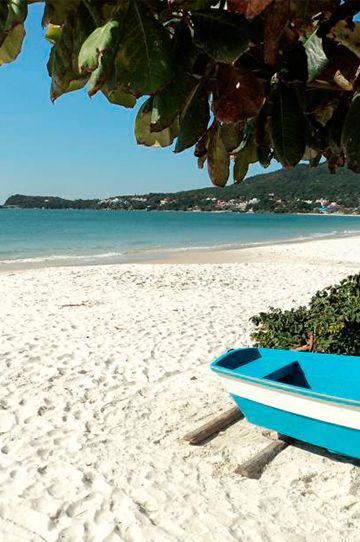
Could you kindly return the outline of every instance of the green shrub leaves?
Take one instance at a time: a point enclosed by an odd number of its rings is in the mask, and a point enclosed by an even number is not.
[[[286,311],[278,309],[272,309],[266,313],[261,313],[251,319],[256,328],[251,337],[257,346],[289,349],[305,345],[311,335],[314,339],[314,349],[319,352],[323,352],[339,354],[360,355],[360,273],[349,277],[338,284],[317,292],[312,298],[308,306]]]

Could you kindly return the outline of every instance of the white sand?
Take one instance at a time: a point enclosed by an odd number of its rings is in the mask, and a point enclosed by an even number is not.
[[[234,474],[236,466],[269,443],[260,430],[242,421],[202,447],[191,447],[181,441],[182,435],[232,404],[219,382],[209,369],[209,362],[228,348],[250,344],[250,316],[271,306],[289,307],[306,302],[315,291],[358,270],[360,261],[360,237],[254,249],[248,253],[251,263],[184,265],[137,265],[42,269],[2,273],[0,279],[2,298],[0,309],[1,335],[0,418],[0,542],[37,541],[98,542],[133,541],[160,542],[295,541],[358,542],[360,538],[360,470],[348,462],[342,462],[295,447],[289,447],[268,466],[260,481],[248,480]]]

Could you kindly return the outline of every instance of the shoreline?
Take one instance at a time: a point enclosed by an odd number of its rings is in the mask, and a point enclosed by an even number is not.
[[[318,243],[347,239],[360,240],[360,232],[351,232],[349,233],[342,233],[326,234],[313,237],[264,242],[264,243],[235,246],[204,247],[145,250],[134,253],[129,252],[116,256],[109,257],[98,255],[67,257],[52,257],[41,259],[34,258],[14,260],[0,260],[0,274],[11,271],[53,268],[83,267],[121,265],[131,265],[136,264],[140,265],[153,264],[163,265],[168,264],[209,264],[234,263],[263,261],[264,256],[269,250],[289,246],[294,247],[305,244]]]
[[[318,243],[341,240],[342,239],[353,239],[360,242],[360,231],[359,233],[339,234],[332,234],[316,237],[302,239],[284,240],[254,245],[248,245],[235,248],[224,248],[198,249],[182,251],[168,251],[169,256],[165,258],[150,259],[142,263],[163,264],[208,264],[215,263],[219,264],[226,263],[242,263],[248,261],[249,256],[252,262],[259,262],[263,260],[264,253],[268,253],[269,250],[278,248],[295,247],[299,245],[310,245],[313,243]]]
[[[259,215],[263,214],[276,215],[301,216],[329,216],[352,217],[360,218],[360,213],[347,213],[333,212],[329,213],[315,212],[290,212],[278,213],[271,211],[241,211],[221,209],[207,210],[174,209],[124,209],[103,208],[97,209],[59,208],[45,208],[31,207],[27,208],[23,207],[4,207],[0,205],[0,211],[5,210],[11,210],[30,211],[34,210],[43,211],[79,211],[124,212],[128,213],[135,212],[135,213],[142,212],[148,213],[155,212],[167,213],[171,212],[188,213],[218,213],[241,214],[252,214]]]

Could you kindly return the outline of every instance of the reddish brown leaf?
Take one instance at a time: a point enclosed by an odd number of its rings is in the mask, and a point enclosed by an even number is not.
[[[264,98],[264,90],[263,85],[251,71],[240,71],[232,66],[226,65],[221,65],[218,72],[219,88],[218,98],[214,99],[214,116],[222,123],[227,124],[254,117],[258,114],[259,110],[263,104]]]
[[[279,41],[279,46],[281,50],[285,51],[291,49],[296,46],[299,40],[300,36],[298,29],[294,27],[287,26],[284,30],[280,40]]]
[[[345,163],[345,157],[343,151],[342,151],[338,154],[336,154],[332,153],[330,149],[328,149],[324,152],[324,156],[325,156],[327,160],[327,164],[329,171],[331,174],[335,174],[336,172],[337,167],[344,167]]]
[[[267,64],[273,66],[277,64],[279,52],[279,42],[289,21],[290,15],[289,0],[275,0],[271,5],[268,13],[266,19],[264,35],[264,59]]]
[[[228,0],[227,3],[228,11],[238,12],[244,15],[249,19],[253,18],[261,14],[266,8],[274,0]]]
[[[204,135],[199,139],[195,146],[194,154],[196,158],[201,158],[207,154],[207,150],[209,139],[211,128],[212,127],[208,128]]]
[[[247,0],[227,0],[227,8],[229,12],[236,12],[245,15],[247,8],[247,4],[248,4]]]

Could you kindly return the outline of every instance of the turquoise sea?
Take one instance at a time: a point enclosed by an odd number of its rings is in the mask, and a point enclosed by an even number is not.
[[[172,250],[204,249],[213,247],[222,248],[232,248],[260,244],[266,244],[294,240],[360,233],[360,217],[350,216],[329,216],[217,213],[96,211],[74,210],[34,210],[2,209],[0,213],[0,262],[3,267],[9,264],[18,262],[47,263],[76,263],[128,261],[150,257],[156,253]]]

